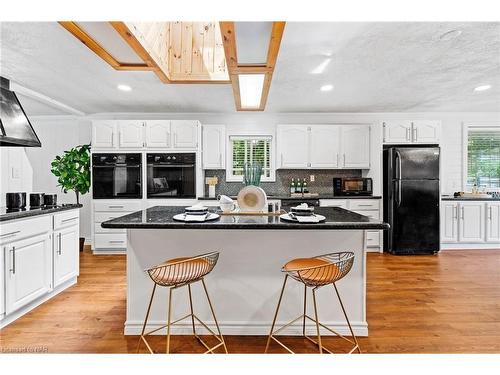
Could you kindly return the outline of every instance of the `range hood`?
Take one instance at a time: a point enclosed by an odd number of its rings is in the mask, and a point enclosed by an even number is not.
[[[0,146],[41,147],[41,143],[34,130],[19,101],[15,93],[9,89],[10,85],[9,80],[0,76]]]

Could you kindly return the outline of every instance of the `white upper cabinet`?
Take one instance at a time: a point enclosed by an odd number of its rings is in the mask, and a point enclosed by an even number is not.
[[[362,169],[370,169],[370,126],[366,125],[347,125],[341,127],[340,145],[342,158],[340,162],[343,168]]]
[[[278,163],[277,161],[278,168],[305,168],[309,167],[309,127],[305,125],[280,125],[277,129],[277,139]]]
[[[277,148],[278,168],[303,168],[340,169],[344,168],[355,169],[370,169],[370,125],[277,125]]]
[[[118,123],[118,132],[119,142],[118,144],[120,148],[142,148],[144,145],[144,122],[135,120],[119,120]]]
[[[48,234],[37,236],[13,242],[3,247],[4,251],[5,263],[6,313],[8,314],[24,306],[39,297],[51,291],[52,266],[51,245],[51,241]]]
[[[173,148],[184,148],[193,149],[197,148],[198,144],[198,138],[199,122],[195,120],[172,120],[171,123],[172,145]]]
[[[460,217],[459,224],[459,242],[478,243],[485,242],[484,234],[485,232],[485,202],[461,202],[459,213]]]
[[[383,123],[383,131],[384,143],[396,143],[398,144],[411,143],[411,121],[389,121]]]
[[[202,133],[202,141],[203,163],[203,169],[225,169],[226,141],[226,129],[225,125],[204,125]]]
[[[486,206],[487,221],[486,222],[486,241],[494,243],[500,243],[500,202],[488,202]]]
[[[146,147],[153,148],[167,148],[171,147],[171,122],[167,120],[150,120],[146,122],[145,131],[146,129]]]
[[[458,214],[459,208],[457,202],[447,201],[443,201],[441,205],[441,242],[454,243],[458,242]]]
[[[404,121],[389,121],[383,123],[384,139],[384,143],[395,144],[408,144],[415,143],[422,144],[439,143],[441,131],[441,122],[439,121],[428,120],[408,121],[402,120]]]
[[[441,121],[430,121],[423,120],[419,121],[412,121],[412,139],[413,143],[439,143],[441,130]]]
[[[116,128],[116,121],[112,120],[96,120],[92,122],[92,148],[115,148],[118,144],[115,138]]]
[[[339,142],[341,130],[341,126],[327,125],[315,125],[310,127],[310,167],[315,168],[339,168],[340,150],[340,142]]]

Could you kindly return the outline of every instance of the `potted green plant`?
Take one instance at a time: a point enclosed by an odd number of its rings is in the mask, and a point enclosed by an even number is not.
[[[80,194],[86,194],[90,188],[90,145],[80,145],[64,152],[64,154],[60,156],[58,154],[51,164],[51,171],[58,179],[58,186],[66,193],[70,190],[74,191],[76,195],[76,203],[79,204],[79,200]],[[83,251],[84,238],[80,238],[80,251]]]

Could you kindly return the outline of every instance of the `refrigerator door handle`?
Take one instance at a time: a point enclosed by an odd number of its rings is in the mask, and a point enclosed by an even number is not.
[[[397,207],[400,207],[402,198],[401,185],[401,180],[399,179],[393,182],[395,182],[395,190],[397,190],[395,193],[396,203]]]
[[[401,156],[400,152],[396,150],[395,152],[397,165],[396,171],[397,171],[396,179],[401,179],[401,171],[402,173],[401,166]]]

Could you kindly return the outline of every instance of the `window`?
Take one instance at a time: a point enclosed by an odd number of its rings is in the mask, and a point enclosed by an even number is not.
[[[227,178],[230,181],[243,181],[244,166],[246,163],[250,164],[257,163],[262,166],[262,174],[261,181],[274,181],[275,178],[272,167],[272,136],[229,136],[229,143],[230,157],[228,165]]]
[[[475,185],[479,188],[498,190],[500,189],[500,127],[496,128],[474,128],[470,127],[468,131],[467,156],[467,180],[466,183],[468,191]]]

